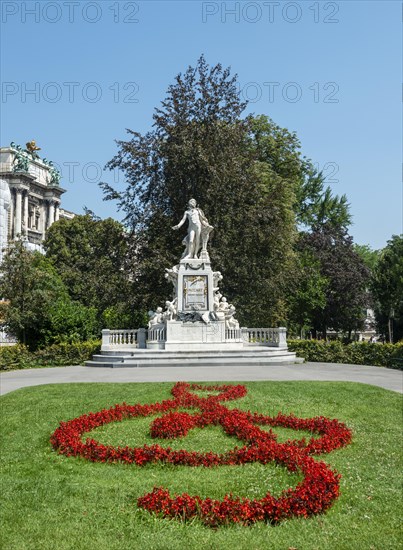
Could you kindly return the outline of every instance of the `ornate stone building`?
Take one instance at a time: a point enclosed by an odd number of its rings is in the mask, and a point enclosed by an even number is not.
[[[0,186],[0,241],[3,249],[8,241],[20,238],[26,241],[28,248],[40,250],[47,229],[61,217],[70,218],[74,217],[73,213],[61,209],[61,196],[65,191],[60,185],[60,174],[51,161],[39,157],[35,141],[27,142],[25,150],[12,142],[9,147],[0,148],[0,178],[2,182]]]

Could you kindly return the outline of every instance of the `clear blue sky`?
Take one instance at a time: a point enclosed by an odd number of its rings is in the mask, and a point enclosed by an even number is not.
[[[2,51],[1,146],[14,141],[23,145],[33,138],[42,149],[41,154],[61,166],[63,174],[62,186],[67,190],[61,205],[80,214],[84,205],[102,217],[118,217],[114,203],[104,202],[97,181],[104,180],[113,183],[113,176],[100,170],[116,151],[115,139],[125,139],[125,128],[145,132],[151,127],[153,109],[159,105],[175,75],[194,63],[202,52],[210,65],[220,62],[239,75],[243,96],[253,100],[248,111],[269,115],[275,122],[297,133],[302,143],[302,151],[324,170],[335,194],[347,193],[353,216],[352,234],[356,242],[380,249],[393,234],[402,233],[401,116],[401,44],[402,4],[397,1],[277,2],[121,1],[53,1],[19,2],[2,0]]]

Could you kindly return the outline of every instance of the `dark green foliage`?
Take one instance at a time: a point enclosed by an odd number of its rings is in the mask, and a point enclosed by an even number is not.
[[[98,337],[102,328],[99,321],[97,310],[93,307],[87,307],[75,301],[72,301],[68,294],[51,305],[48,314],[48,320],[41,329],[41,344],[47,346],[53,343],[86,341]]]
[[[30,352],[27,346],[20,344],[13,346],[0,347],[0,370],[7,370],[53,366],[65,366],[82,364],[87,360],[91,359],[93,354],[99,352],[101,343],[98,339],[84,342],[66,343],[56,344],[34,352]]]
[[[288,334],[297,334],[303,337],[305,332],[310,331],[313,327],[313,319],[316,313],[323,311],[326,306],[326,295],[328,284],[328,279],[321,274],[321,264],[313,255],[309,250],[300,250],[297,259],[297,269],[295,278],[293,288],[288,297],[289,309],[289,315]]]
[[[396,342],[403,338],[403,235],[398,236],[394,235],[382,252],[373,273],[371,288],[375,301],[375,310],[377,321],[379,331],[391,341]]]
[[[32,347],[36,347],[41,339],[41,330],[49,320],[49,311],[52,305],[67,294],[64,285],[49,261],[37,252],[33,253],[27,250],[22,242],[16,242],[10,246],[0,267],[1,278],[0,283],[0,295],[8,302],[3,308],[3,312],[5,323],[9,330],[13,334],[22,342]]]
[[[128,278],[125,271],[128,251],[124,230],[120,223],[110,218],[104,220],[94,219],[92,215],[75,216],[72,220],[61,219],[48,230],[44,244],[47,258],[51,261],[67,288],[71,298],[88,307],[94,307],[101,312],[111,305],[125,301],[126,297],[130,295]]]
[[[327,282],[325,289],[325,307],[317,307],[313,309],[311,322],[314,334],[320,331],[326,338],[326,331],[330,328],[334,330],[350,333],[354,330],[358,330],[362,328],[365,317],[364,311],[368,304],[367,287],[369,283],[369,271],[358,254],[354,251],[352,239],[343,228],[337,228],[330,225],[325,225],[309,233],[301,234],[298,247],[301,252],[311,254],[320,265],[320,274]]]
[[[137,292],[139,275],[135,255],[136,245],[120,223],[110,218],[102,220],[88,211],[85,215],[75,217],[71,220],[60,220],[49,229],[44,245],[47,255],[65,284],[71,298],[88,307],[91,314],[96,318],[99,332],[101,328],[116,328],[144,326],[146,319],[143,311],[137,309],[138,303]],[[83,333],[88,339],[91,335],[89,327],[83,325]],[[74,312],[79,317],[80,312]]]
[[[398,359],[403,360],[403,343],[395,344],[383,344],[364,342],[356,342],[348,344],[343,344],[340,340],[332,341],[302,340],[290,340],[288,343],[289,350],[296,352],[298,357],[303,357],[306,361],[311,362],[341,363],[348,364],[368,365],[397,368]]]
[[[19,341],[34,349],[54,342],[71,341],[77,341],[97,337],[100,331],[100,327],[94,310],[76,302],[72,301],[62,280],[49,260],[37,252],[31,252],[26,249],[22,242],[17,242],[10,246],[0,268],[2,276],[0,280],[0,295],[7,301],[2,304],[2,316],[9,332],[17,337]]]

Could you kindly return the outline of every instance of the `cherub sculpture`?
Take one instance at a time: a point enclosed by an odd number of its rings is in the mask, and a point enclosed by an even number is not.
[[[179,266],[175,264],[171,269],[167,268],[165,268],[166,274],[165,272],[165,277],[168,281],[172,283],[174,287],[173,297],[175,298],[177,295],[178,275]]]
[[[175,320],[177,313],[177,309],[176,305],[177,299],[176,297],[172,302],[170,301],[166,301],[165,303],[166,307],[166,311],[164,313],[164,320]]]
[[[148,328],[150,329],[157,325],[162,324],[164,319],[164,315],[162,307],[157,307],[157,309],[154,313],[154,311],[149,311],[148,313],[150,320],[149,318]]]

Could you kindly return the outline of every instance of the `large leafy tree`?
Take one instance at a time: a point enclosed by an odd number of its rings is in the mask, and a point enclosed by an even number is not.
[[[375,310],[378,327],[381,333],[388,337],[388,340],[396,342],[403,338],[403,235],[398,236],[394,235],[388,242],[387,246],[381,252],[380,257],[374,271],[371,288],[375,299]]]
[[[361,258],[354,249],[352,239],[343,228],[338,228],[330,224],[326,224],[310,233],[301,234],[298,247],[304,254],[308,253],[312,255],[320,265],[320,274],[327,282],[325,289],[325,306],[315,307],[312,313],[312,323],[314,335],[320,332],[325,336],[328,329],[349,333],[362,328],[365,317],[364,311],[367,305],[367,291],[370,273]]]
[[[289,333],[304,338],[307,333],[314,329],[315,318],[324,310],[327,304],[326,299],[326,294],[328,286],[328,280],[322,273],[320,261],[314,256],[313,251],[307,247],[298,250],[296,275],[292,291],[289,294]]]
[[[143,308],[157,305],[170,291],[161,275],[164,268],[177,263],[182,247],[183,234],[173,233],[170,228],[180,220],[188,200],[193,197],[197,200],[216,229],[211,240],[212,264],[224,274],[224,291],[237,306],[241,323],[262,324],[283,322],[286,316],[286,276],[293,263],[294,218],[293,214],[295,169],[286,169],[287,163],[298,163],[291,142],[289,151],[284,145],[290,141],[289,134],[262,119],[240,118],[246,104],[239,99],[236,77],[219,65],[209,67],[202,56],[196,66],[177,76],[160,108],[154,113],[154,129],[144,135],[129,130],[130,140],[118,142],[119,152],[108,164],[110,169],[118,168],[126,172],[127,188],[120,193],[105,183],[103,187],[107,199],[116,199],[132,232],[133,251],[136,262],[136,283],[141,295],[140,303]]]
[[[0,267],[0,294],[5,300],[2,304],[2,316],[9,332],[15,335],[19,341],[33,349],[51,343],[62,341],[82,340],[97,336],[99,327],[93,310],[71,300],[64,284],[49,260],[37,252],[32,252],[26,249],[23,242],[18,241],[10,246]]]
[[[40,337],[40,330],[46,321],[50,306],[65,293],[64,286],[50,264],[38,253],[33,253],[27,250],[22,242],[18,241],[9,248],[0,267],[0,294],[6,301],[4,305],[4,312],[5,322],[9,330],[23,343],[35,347]]]
[[[71,298],[88,307],[96,308],[101,319],[111,328],[117,328],[115,325],[133,321],[130,317],[130,309],[132,302],[133,288],[129,278],[127,267],[128,257],[128,247],[126,234],[122,225],[118,222],[110,218],[103,220],[95,217],[90,213],[69,219],[61,219],[48,230],[44,245],[46,256],[51,262],[67,288]]]
[[[325,275],[321,273],[321,263],[310,251],[300,247],[297,239],[293,255],[287,243],[293,242],[293,235],[289,229],[293,219],[299,227],[313,231],[318,231],[325,226],[344,231],[351,221],[347,199],[333,194],[330,188],[325,186],[323,174],[317,171],[311,162],[300,154],[300,142],[296,134],[278,126],[269,118],[265,116],[252,117],[251,130],[251,141],[255,159],[255,167],[264,175],[260,179],[264,196],[268,198],[267,209],[271,216],[272,225],[278,223],[282,230],[273,233],[274,239],[270,246],[271,253],[267,257],[267,271],[270,283],[267,288],[273,296],[280,291],[288,297],[286,305],[288,325],[292,332],[302,334],[313,327],[314,314],[325,309],[326,303],[325,291],[328,283]],[[283,255],[283,267],[288,266],[282,272],[270,273],[271,260],[277,255]],[[288,218],[288,223],[283,223]]]

